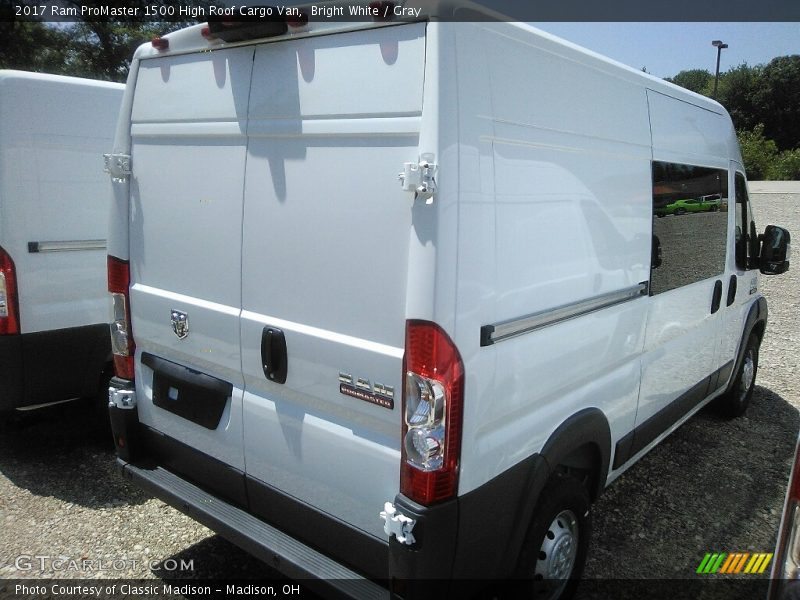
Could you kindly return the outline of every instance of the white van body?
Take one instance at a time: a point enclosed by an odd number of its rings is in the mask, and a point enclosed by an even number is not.
[[[6,70],[0,72],[0,246],[3,257],[0,318],[0,412],[78,397],[94,396],[111,358],[107,327],[107,301],[105,254],[110,183],[104,171],[101,156],[111,142],[125,85],[70,77]],[[11,279],[15,280],[16,294],[10,294]]]
[[[198,24],[137,49],[113,149],[118,164],[108,248],[115,265],[115,350],[128,367],[110,386],[112,422],[122,471],[149,490],[295,577],[316,577],[354,597],[381,596],[373,581],[506,577],[535,565],[520,565],[554,478],[579,479],[589,500],[704,404],[736,387],[748,339],[762,337],[767,315],[755,269],[736,265],[750,213],[739,151],[731,119],[719,104],[521,24],[498,21],[461,23],[424,19],[414,23],[316,23],[259,39],[224,42]],[[671,164],[698,167],[696,179],[655,185],[661,203],[740,188],[737,207],[700,214],[654,219],[654,172],[679,173]],[[546,571],[559,577],[576,575],[582,550],[577,528],[559,537],[576,572]],[[672,229],[686,225],[711,247],[671,248]],[[714,271],[682,286],[680,263],[693,267],[695,257]],[[434,400],[430,414],[405,415],[418,396]],[[393,594],[410,597],[423,591],[409,584]]]

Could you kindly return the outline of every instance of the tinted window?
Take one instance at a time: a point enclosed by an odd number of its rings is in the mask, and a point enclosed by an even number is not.
[[[654,161],[653,166],[653,242],[654,248],[651,275],[651,293],[656,294],[722,274],[725,268],[727,229],[728,192],[727,187],[727,171],[689,165]]]

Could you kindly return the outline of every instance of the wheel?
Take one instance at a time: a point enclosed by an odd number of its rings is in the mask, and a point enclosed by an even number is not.
[[[710,212],[717,212],[719,209],[720,208],[716,205],[712,205],[710,208]]]
[[[731,418],[741,416],[746,410],[752,398],[758,366],[760,340],[756,334],[752,334],[749,338],[744,353],[743,359],[739,369],[728,390],[715,401],[715,407],[722,416]]]
[[[686,214],[687,211],[685,209],[681,208],[677,209],[676,209],[674,213],[676,215],[681,215]]]
[[[587,489],[578,479],[567,475],[555,474],[542,492],[523,545],[515,577],[514,597],[524,597],[534,600],[565,600],[573,595],[585,563],[591,529],[590,501]]]

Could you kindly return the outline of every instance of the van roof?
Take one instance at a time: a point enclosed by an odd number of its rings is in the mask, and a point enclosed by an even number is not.
[[[0,70],[0,85],[16,81],[29,81],[55,83],[71,85],[90,86],[112,89],[119,89],[124,88],[124,84],[77,77],[13,70]]]
[[[481,4],[467,0],[407,0],[396,4],[407,9],[421,9],[417,17],[386,21],[380,20],[366,22],[325,20],[315,21],[304,27],[291,28],[284,34],[275,37],[250,39],[245,41],[229,43],[219,40],[208,39],[204,36],[205,22],[164,35],[163,39],[169,40],[168,49],[158,50],[150,42],[138,47],[135,57],[141,59],[213,49],[328,34],[332,33],[396,25],[416,21],[486,21],[503,22],[510,27],[529,33],[533,44],[539,43],[545,50],[569,55],[576,60],[592,63],[592,66],[620,78],[689,103],[718,114],[727,114],[724,108],[716,101],[614,60],[579,45],[536,28],[528,24],[514,21],[509,17]],[[320,2],[290,6],[310,15],[311,6],[342,7],[345,12],[352,3],[345,0],[324,0]]]

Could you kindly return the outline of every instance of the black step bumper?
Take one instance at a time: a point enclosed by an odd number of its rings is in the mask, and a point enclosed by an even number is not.
[[[146,469],[117,458],[118,468],[123,475],[158,498],[208,527],[289,577],[304,581],[304,585],[327,596],[339,598],[351,598],[363,600],[386,600],[389,596],[388,589],[371,581],[270,525],[254,517],[244,510],[222,500],[161,467]]]

